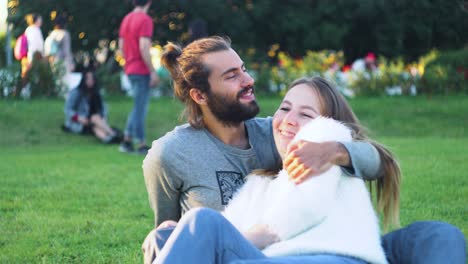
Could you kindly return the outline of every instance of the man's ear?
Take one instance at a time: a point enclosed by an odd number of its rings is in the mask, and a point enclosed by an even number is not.
[[[190,97],[198,104],[201,105],[206,105],[207,103],[207,98],[206,94],[200,91],[199,89],[191,88],[189,92]]]

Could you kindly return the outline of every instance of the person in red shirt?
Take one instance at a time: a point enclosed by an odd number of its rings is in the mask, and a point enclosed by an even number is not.
[[[151,62],[150,50],[151,46],[151,40],[153,33],[153,23],[152,18],[147,14],[152,0],[134,0],[134,9],[128,14],[124,18],[120,26],[119,35],[119,50],[125,60],[124,70],[130,81],[134,96],[134,105],[128,117],[125,132],[124,140],[119,147],[119,151],[129,153],[138,153],[145,156],[149,148],[146,144],[145,137],[144,128],[149,98],[149,89],[154,86],[160,81]],[[133,145],[134,140],[138,142],[136,150]]]

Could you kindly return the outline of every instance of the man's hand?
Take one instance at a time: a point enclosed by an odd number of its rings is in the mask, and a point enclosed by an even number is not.
[[[332,165],[349,166],[350,163],[349,154],[341,143],[331,141],[329,142],[317,143],[300,140],[289,145],[283,165],[284,169],[287,171],[291,181],[292,181],[296,184],[300,184],[310,177],[318,175],[328,170]]]
[[[250,229],[243,233],[244,237],[248,240],[255,246],[259,249],[261,250],[268,246],[272,244],[280,241],[280,240],[277,234],[272,231],[267,225],[262,224],[253,225]]]
[[[157,74],[153,71],[151,71],[150,76],[150,81],[149,86],[152,87],[157,87],[155,86],[159,85],[160,80]]]

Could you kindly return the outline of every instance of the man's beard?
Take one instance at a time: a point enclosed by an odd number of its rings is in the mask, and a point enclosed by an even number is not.
[[[259,107],[256,101],[254,100],[247,104],[242,104],[239,99],[243,93],[250,89],[252,87],[247,87],[249,88],[245,88],[239,92],[234,100],[230,98],[221,96],[214,93],[210,90],[208,94],[207,93],[208,99],[207,104],[214,116],[226,126],[237,126],[242,122],[252,118],[256,116],[259,112]]]

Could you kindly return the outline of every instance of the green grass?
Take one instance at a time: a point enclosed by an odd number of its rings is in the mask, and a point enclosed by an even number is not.
[[[59,127],[63,118],[63,100],[44,100],[20,101],[0,100],[0,263],[141,263],[140,245],[153,223],[152,212],[149,207],[141,169],[142,156],[119,154],[116,146],[101,145],[94,138],[62,133]],[[351,100],[351,104],[364,124],[369,127],[373,136],[390,147],[400,160],[404,175],[402,188],[401,219],[403,225],[419,220],[441,220],[457,225],[467,236],[468,232],[468,110],[468,96],[428,98],[423,97],[401,98],[360,98]],[[178,123],[177,118],[182,108],[180,104],[171,99],[158,99],[151,102],[147,123],[147,139],[152,140],[161,136]],[[110,123],[122,128],[132,104],[129,98],[112,98],[107,100],[110,108]],[[272,115],[280,100],[276,97],[259,100],[263,110],[261,116]]]

